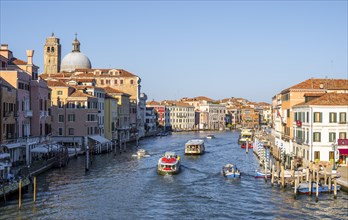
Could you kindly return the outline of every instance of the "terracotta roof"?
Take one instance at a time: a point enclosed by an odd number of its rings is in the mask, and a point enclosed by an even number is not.
[[[314,79],[308,79],[300,83],[286,89],[281,92],[281,93],[285,93],[289,91],[289,90],[298,89],[318,89],[341,90],[347,90],[348,88],[348,80],[344,79],[316,79],[312,78]]]
[[[116,70],[120,72],[120,75],[114,76],[116,77],[120,77],[118,76],[125,77],[133,77],[137,76],[123,69],[116,69],[112,68],[110,69],[76,69],[75,72],[80,72],[91,73],[97,70],[99,70],[104,73],[109,72],[111,70]],[[104,75],[94,75],[94,74],[92,75],[97,77],[101,76],[101,77]],[[112,74],[111,76],[113,76]]]
[[[63,82],[59,80],[60,81],[47,80],[47,83],[48,87],[67,87],[67,85]]]
[[[156,101],[152,100],[154,101],[150,101],[145,104],[147,105],[160,105],[160,103]]]
[[[326,94],[325,92],[321,93],[305,93],[304,96],[306,97],[310,96],[311,97],[318,97],[322,96]]]
[[[86,97],[95,98],[95,97],[88,94],[84,93],[79,90],[74,91],[71,95],[70,93],[69,97]]]
[[[16,58],[12,58],[10,61],[11,64],[20,65],[27,65],[27,62]]]
[[[108,93],[118,93],[125,94],[131,96],[129,94],[122,92],[124,91],[119,90],[109,87],[104,87],[105,92]]]
[[[203,96],[197,96],[199,97],[195,97],[194,99],[199,100],[211,101],[215,101],[213,99]]]
[[[312,100],[305,103],[304,102],[297,105],[294,106],[320,105],[333,105],[348,106],[348,94],[346,93],[326,93],[326,94],[322,96]]]

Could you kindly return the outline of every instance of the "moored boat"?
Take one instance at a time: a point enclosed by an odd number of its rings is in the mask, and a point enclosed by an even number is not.
[[[264,171],[258,170],[256,170],[255,173],[255,178],[265,178],[265,174],[266,175]],[[270,170],[267,170],[267,178],[270,178],[271,177],[271,173]]]
[[[243,142],[241,145],[241,148],[245,149],[247,144],[245,143],[247,142]],[[253,144],[250,142],[248,142],[248,147],[249,149],[253,148]]]
[[[250,143],[252,141],[253,137],[253,133],[252,129],[242,129],[238,142],[238,144],[242,145],[244,143],[247,141]]]
[[[228,178],[240,178],[241,174],[236,165],[230,164],[226,164],[222,169],[222,175]]]
[[[205,150],[204,141],[200,139],[192,139],[194,140],[189,140],[185,145],[185,154],[194,155],[199,155],[204,154]]]
[[[180,172],[180,156],[175,154],[174,152],[166,152],[159,160],[158,162],[157,169],[158,174],[163,175],[171,175],[176,174]]]
[[[300,194],[309,194],[309,183],[307,182],[301,182],[297,188],[297,192]],[[329,191],[329,187],[327,185],[323,185],[319,184],[318,191],[320,193],[328,193]],[[311,192],[314,194],[316,193],[316,186],[317,186],[316,182],[312,182]],[[334,190],[334,186],[332,184],[331,188],[331,192],[335,191]],[[337,191],[340,191],[340,185],[337,185]]]
[[[208,134],[206,138],[209,139],[214,139],[216,137],[212,134],[209,134],[209,136]]]

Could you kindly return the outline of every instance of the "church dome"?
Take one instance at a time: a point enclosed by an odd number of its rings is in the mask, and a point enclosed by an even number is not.
[[[88,57],[82,53],[80,52],[70,52],[70,53],[66,55],[63,59],[61,63],[61,71],[64,72],[72,72],[76,70],[74,69],[90,69],[91,67],[91,63]]]
[[[61,63],[61,71],[64,72],[72,72],[76,70],[74,69],[90,69],[91,67],[91,63],[88,57],[82,53],[80,51],[80,43],[77,39],[77,37],[76,37],[72,44],[73,46],[72,52],[71,52],[64,57]]]

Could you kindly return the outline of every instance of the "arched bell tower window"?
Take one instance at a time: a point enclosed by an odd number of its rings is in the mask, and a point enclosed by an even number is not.
[[[54,52],[54,47],[51,47],[51,52]]]
[[[50,47],[47,47],[47,52],[50,52]]]

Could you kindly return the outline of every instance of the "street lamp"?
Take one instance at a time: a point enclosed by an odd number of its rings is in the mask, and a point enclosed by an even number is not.
[[[334,152],[334,160],[333,169],[336,170],[336,157],[337,145],[334,143],[332,143],[332,149]]]

